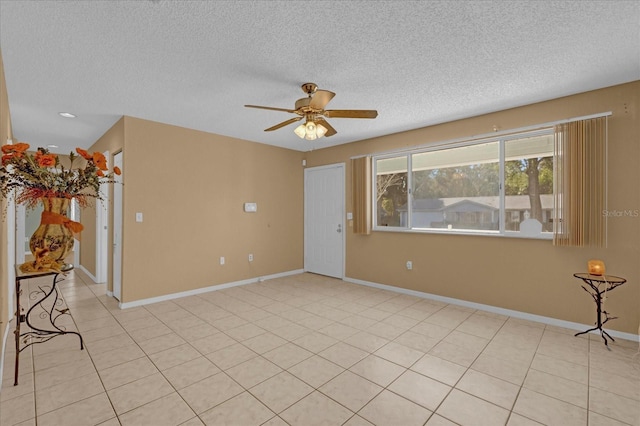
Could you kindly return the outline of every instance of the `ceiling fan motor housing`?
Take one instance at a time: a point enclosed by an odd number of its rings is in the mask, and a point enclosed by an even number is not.
[[[312,98],[310,97],[305,97],[307,98],[302,98],[297,100],[295,104],[295,110],[297,111],[303,109],[310,109],[309,105]]]

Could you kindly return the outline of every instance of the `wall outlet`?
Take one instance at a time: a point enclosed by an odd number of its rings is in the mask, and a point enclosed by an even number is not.
[[[257,203],[253,202],[246,202],[248,203],[244,203],[244,211],[247,212],[253,213],[257,212]]]
[[[254,260],[253,254],[249,254],[248,257],[248,261],[251,262]]]
[[[412,261],[407,261],[406,264],[406,269],[408,270],[412,270]]]
[[[224,265],[225,263],[225,257],[221,256],[223,257],[220,257],[219,261],[220,265]]]

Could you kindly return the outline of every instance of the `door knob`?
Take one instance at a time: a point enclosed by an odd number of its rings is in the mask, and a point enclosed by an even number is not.
[[[342,232],[341,224],[338,224],[338,227],[337,232],[340,233]]]

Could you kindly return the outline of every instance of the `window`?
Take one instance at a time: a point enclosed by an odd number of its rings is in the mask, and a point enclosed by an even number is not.
[[[476,233],[551,238],[554,196],[553,192],[554,166],[553,162],[554,146],[553,128],[480,141],[458,143],[454,146],[441,146],[412,151],[407,153],[374,157],[375,230],[408,230],[432,232]]]
[[[495,214],[499,208],[499,142],[487,143],[412,154],[412,196],[413,200],[412,219],[412,228],[427,228],[499,230],[499,215]]]
[[[375,185],[376,191],[376,226],[407,227],[407,222],[406,209],[408,192],[407,187],[408,174],[407,171],[407,157],[403,156],[376,160],[376,181]]]
[[[554,207],[553,184],[553,153],[554,145],[553,134],[510,140],[505,142],[505,177],[504,181],[505,195],[505,216],[516,211],[519,216],[517,220],[511,220],[514,216],[510,215],[506,227],[507,231],[520,231],[520,225],[525,220],[537,220],[542,226],[542,232],[553,232],[553,225],[549,220]]]

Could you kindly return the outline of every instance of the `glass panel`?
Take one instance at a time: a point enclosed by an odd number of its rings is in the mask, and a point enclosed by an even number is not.
[[[499,141],[488,143],[415,154],[412,157],[413,201],[412,220],[412,228],[432,228],[499,231],[500,204],[499,189]]]
[[[553,153],[554,139],[552,134],[506,141],[505,145],[505,231],[519,231],[530,234],[553,231],[552,221],[554,204],[553,193]]]
[[[382,159],[377,159],[375,164],[376,168],[376,226],[390,226],[394,227],[407,226],[407,219],[408,215],[407,206],[407,156]]]

